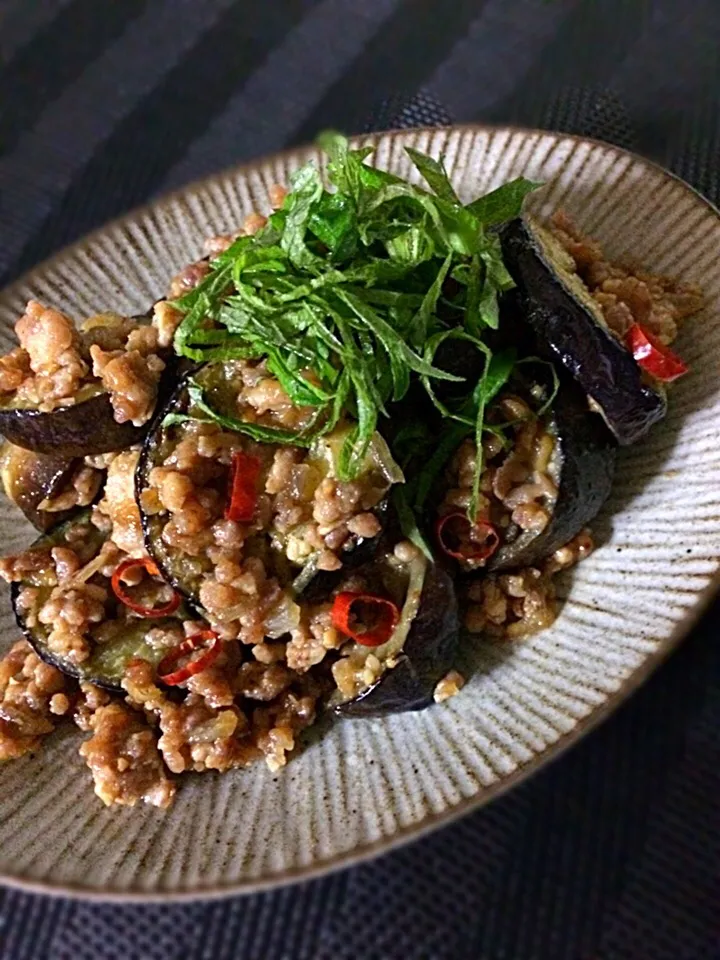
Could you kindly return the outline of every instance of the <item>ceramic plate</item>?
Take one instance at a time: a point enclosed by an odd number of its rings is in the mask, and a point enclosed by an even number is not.
[[[471,127],[384,133],[366,139],[376,145],[375,163],[406,176],[411,173],[404,146],[441,155],[464,201],[521,174],[549,185],[532,199],[542,215],[562,205],[617,258],[634,259],[651,269],[703,285],[707,308],[683,332],[678,347],[693,371],[673,388],[669,416],[645,442],[621,453],[612,498],[594,528],[603,546],[574,572],[563,611],[554,627],[517,646],[467,643],[464,667],[473,677],[459,696],[424,712],[371,721],[342,721],[314,730],[303,751],[277,776],[261,766],[227,775],[203,774],[184,778],[174,806],[167,813],[148,807],[106,809],[93,794],[90,777],[78,754],[79,734],[73,728],[55,735],[37,755],[3,765],[0,775],[0,879],[48,891],[100,896],[205,896],[254,890],[312,876],[388,850],[487,802],[552,759],[616,707],[640,683],[687,631],[712,593],[720,551],[720,301],[720,214],[686,185],[647,161],[602,143],[535,131]],[[301,149],[236,169],[188,187],[101,230],[37,268],[0,296],[0,349],[10,348],[12,325],[30,296],[80,317],[107,309],[139,314],[166,289],[169,276],[198,256],[204,236],[233,230],[251,210],[267,211],[267,190],[316,152]],[[0,505],[0,540],[6,552],[22,547],[32,533],[4,499]],[[0,646],[7,647],[18,635],[5,596],[0,597]]]

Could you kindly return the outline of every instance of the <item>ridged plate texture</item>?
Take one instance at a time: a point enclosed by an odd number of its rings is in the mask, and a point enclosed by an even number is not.
[[[461,197],[467,200],[520,174],[550,183],[533,201],[541,214],[562,205],[617,258],[636,260],[648,268],[701,284],[707,296],[707,309],[685,329],[677,346],[693,371],[672,389],[669,418],[645,442],[621,453],[613,496],[594,528],[603,546],[574,572],[563,612],[553,628],[515,646],[467,644],[462,666],[473,675],[459,696],[426,711],[377,721],[342,721],[314,730],[304,750],[277,776],[262,767],[227,775],[203,774],[185,778],[171,810],[105,808],[93,794],[89,775],[78,755],[79,733],[73,729],[57,735],[36,755],[0,768],[0,874],[6,882],[86,895],[159,897],[216,895],[275,885],[321,872],[388,849],[483,803],[547,762],[620,702],[687,631],[712,591],[720,552],[720,216],[685,184],[648,162],[605,144],[542,132],[471,127],[381,134],[368,139],[377,144],[376,163],[408,176],[404,145],[443,155]],[[37,268],[0,296],[0,347],[4,353],[13,342],[12,325],[31,296],[79,317],[107,309],[133,314],[143,310],[166,289],[168,278],[199,255],[204,236],[235,229],[250,210],[267,211],[267,190],[316,152],[303,149],[233,170],[187,188],[100,231]],[[0,541],[7,552],[28,542],[32,533],[5,500],[0,503]],[[0,647],[8,646],[18,634],[3,594],[0,615]]]

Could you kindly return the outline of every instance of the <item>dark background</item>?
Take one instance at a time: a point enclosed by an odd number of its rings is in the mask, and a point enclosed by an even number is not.
[[[653,157],[683,176],[715,202],[720,201],[720,0],[91,0],[0,0],[0,279],[4,282],[105,220],[172,187],[230,164],[310,139],[323,127],[355,130],[448,121],[511,122],[601,137]],[[0,959],[5,960],[202,960],[391,960],[717,960],[720,956],[720,658],[717,641],[720,606],[716,605],[690,639],[614,717],[563,758],[486,809],[378,861],[299,886],[248,898],[168,907],[93,905],[0,891]]]

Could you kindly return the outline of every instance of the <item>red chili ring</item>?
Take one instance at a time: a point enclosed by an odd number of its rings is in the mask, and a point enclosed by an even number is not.
[[[222,643],[218,635],[212,630],[208,629],[199,632],[186,639],[166,655],[157,667],[158,678],[162,683],[172,686],[177,685],[208,668],[220,654],[222,647]],[[184,666],[176,670],[171,670],[182,657],[202,648],[207,640],[212,640],[211,644],[206,648],[204,653],[189,662]]]
[[[400,618],[399,608],[390,600],[379,595],[350,591],[346,591],[337,594],[334,599],[331,614],[331,620],[334,627],[360,644],[365,646],[374,647],[382,645],[390,638]],[[369,630],[361,631],[356,630],[350,623],[350,619],[353,605],[359,602],[382,608],[381,618],[375,627]]]
[[[439,518],[436,524],[436,537],[440,546],[446,554],[458,560],[467,562],[472,561],[478,562],[489,559],[498,549],[500,542],[500,537],[495,527],[487,521],[479,521],[472,524],[466,514],[460,511],[456,511]],[[445,538],[448,534],[453,535],[459,545],[457,549],[449,542]],[[460,531],[451,529],[459,525],[465,528]],[[463,550],[465,543],[473,548],[470,550]]]
[[[626,334],[626,343],[638,365],[647,372],[662,382],[670,382],[674,380],[688,372],[688,367],[680,357],[662,343],[647,329],[639,324],[633,323]]]
[[[140,616],[147,618],[157,618],[172,615],[178,608],[181,602],[181,596],[176,592],[168,603],[160,607],[150,608],[136,602],[126,593],[121,581],[123,574],[129,570],[138,567],[143,568],[150,576],[159,577],[160,573],[155,563],[148,557],[142,558],[128,558],[119,565],[112,574],[111,587],[116,597],[123,603]]]

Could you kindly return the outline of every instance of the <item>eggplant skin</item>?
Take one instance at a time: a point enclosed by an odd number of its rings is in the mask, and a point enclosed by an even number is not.
[[[6,407],[0,409],[0,433],[13,444],[38,453],[55,454],[66,457],[77,457],[108,452],[125,448],[138,442],[145,433],[145,427],[136,427],[131,422],[120,424],[115,421],[109,395],[103,392],[74,405],[46,412],[35,409]]]
[[[370,511],[376,516],[381,526],[379,533],[372,537],[358,537],[350,541],[351,545],[344,552],[342,557],[343,565],[340,569],[333,571],[317,571],[307,585],[298,594],[304,602],[317,603],[327,599],[348,572],[372,561],[388,538],[387,525],[393,523],[394,519],[390,506],[390,498],[386,497]]]
[[[150,429],[154,418],[139,427],[129,422],[119,424],[114,418],[114,413],[109,394],[103,391],[73,405],[45,412],[30,408],[0,406],[0,433],[13,444],[38,453],[69,457],[79,457],[121,450],[141,442]],[[161,408],[186,367],[177,357],[164,357],[166,365],[159,382],[156,409]]]
[[[121,682],[122,672],[114,669],[111,673],[102,672],[102,660],[98,661],[91,658],[89,662],[79,667],[66,659],[50,651],[43,641],[27,624],[17,602],[23,584],[12,583],[10,593],[10,597],[16,620],[23,634],[40,658],[66,675],[83,682],[88,682],[107,690],[118,693],[125,693]],[[121,656],[116,653],[116,662],[124,666],[136,656],[149,660],[157,656],[155,650],[137,641],[133,647],[133,637],[125,638],[126,655]],[[106,658],[114,652],[109,649],[110,646],[121,647],[122,640],[118,643],[100,647],[100,654]],[[166,620],[154,620],[153,626],[162,627]]]
[[[551,424],[560,452],[560,474],[557,497],[552,516],[545,530],[538,534],[529,531],[521,533],[516,540],[504,544],[488,563],[488,569],[499,571],[538,564],[576,536],[597,514],[611,493],[618,444],[600,417],[588,410],[585,396],[575,383],[563,378],[551,411]]]
[[[39,510],[38,506],[43,500],[56,494],[69,478],[77,463],[75,459],[57,455],[36,453],[6,442],[0,451],[0,475],[5,493],[10,500],[40,532],[44,532],[68,517],[72,511],[65,511],[58,513],[51,513]]]
[[[432,704],[435,686],[452,667],[455,660],[459,633],[458,604],[453,580],[444,568],[436,562],[428,566],[418,612],[407,636],[401,657],[395,667],[386,671],[375,683],[355,698],[335,706],[333,712],[340,717],[357,718],[379,717],[401,712],[422,710]]]
[[[24,610],[18,602],[20,592],[26,584],[22,583],[12,583],[10,590],[11,602],[18,626],[39,657],[65,674],[81,681],[86,681],[115,692],[123,692],[121,682],[127,662],[136,657],[142,657],[155,665],[162,654],[148,645],[143,638],[149,627],[160,627],[172,622],[175,618],[158,619],[150,622],[143,620],[129,621],[117,636],[99,645],[88,660],[79,665],[73,663],[49,649],[41,627],[31,628],[27,623]],[[82,543],[97,552],[106,536],[90,524],[90,510],[83,510],[53,528],[35,541],[30,549],[40,549],[65,543],[70,529],[81,524],[89,526],[89,530]]]
[[[161,537],[162,519],[156,515],[149,514],[143,507],[143,492],[149,485],[149,474],[158,463],[164,436],[163,422],[168,415],[187,413],[189,397],[187,388],[190,380],[197,376],[199,368],[195,367],[187,372],[166,403],[158,412],[144,442],[135,475],[135,498],[140,514],[145,547],[168,583],[187,600],[188,604],[201,615],[206,615],[197,597],[184,580],[172,568],[171,560],[163,545]],[[380,532],[371,538],[354,537],[349,540],[343,550],[343,569],[338,571],[318,571],[302,591],[303,600],[318,601],[327,597],[347,571],[372,560],[387,535],[387,527],[391,520],[390,499],[387,495],[371,511],[380,522]]]
[[[27,585],[22,582],[10,584],[10,599],[17,623],[23,634],[41,659],[60,670],[67,675],[80,679],[89,679],[79,668],[49,650],[42,638],[27,624],[24,612],[18,601],[20,591]],[[29,549],[39,549],[52,545],[61,545],[66,542],[66,535],[71,526],[89,522],[90,512],[86,510],[70,519],[60,522],[47,532],[35,540]],[[99,543],[105,538],[98,533]],[[107,683],[99,684],[108,687]],[[98,678],[93,678],[94,683]]]
[[[117,691],[121,691],[121,687],[100,677],[90,677],[81,672],[80,669],[63,658],[51,652],[42,641],[27,624],[18,604],[18,596],[24,585],[20,583],[12,583],[10,589],[10,599],[17,623],[21,631],[36,653],[43,661],[59,670],[66,675],[78,680],[89,681],[106,689]]]
[[[652,425],[664,417],[668,405],[662,388],[656,389],[644,380],[641,370],[630,352],[605,325],[599,308],[564,279],[560,265],[551,263],[530,223],[522,218],[507,223],[501,232],[502,251],[507,268],[518,286],[526,319],[536,334],[539,350],[563,366],[575,379],[594,403],[621,445],[630,445],[646,434]]]
[[[149,486],[149,475],[156,463],[163,437],[163,421],[170,413],[183,413],[187,407],[186,382],[181,382],[162,408],[159,408],[144,440],[134,479],[135,499],[140,515],[145,548],[161,572],[163,578],[177,591],[197,609],[188,591],[173,573],[158,550],[161,532],[161,526],[159,518],[147,513],[143,508],[142,492]]]

